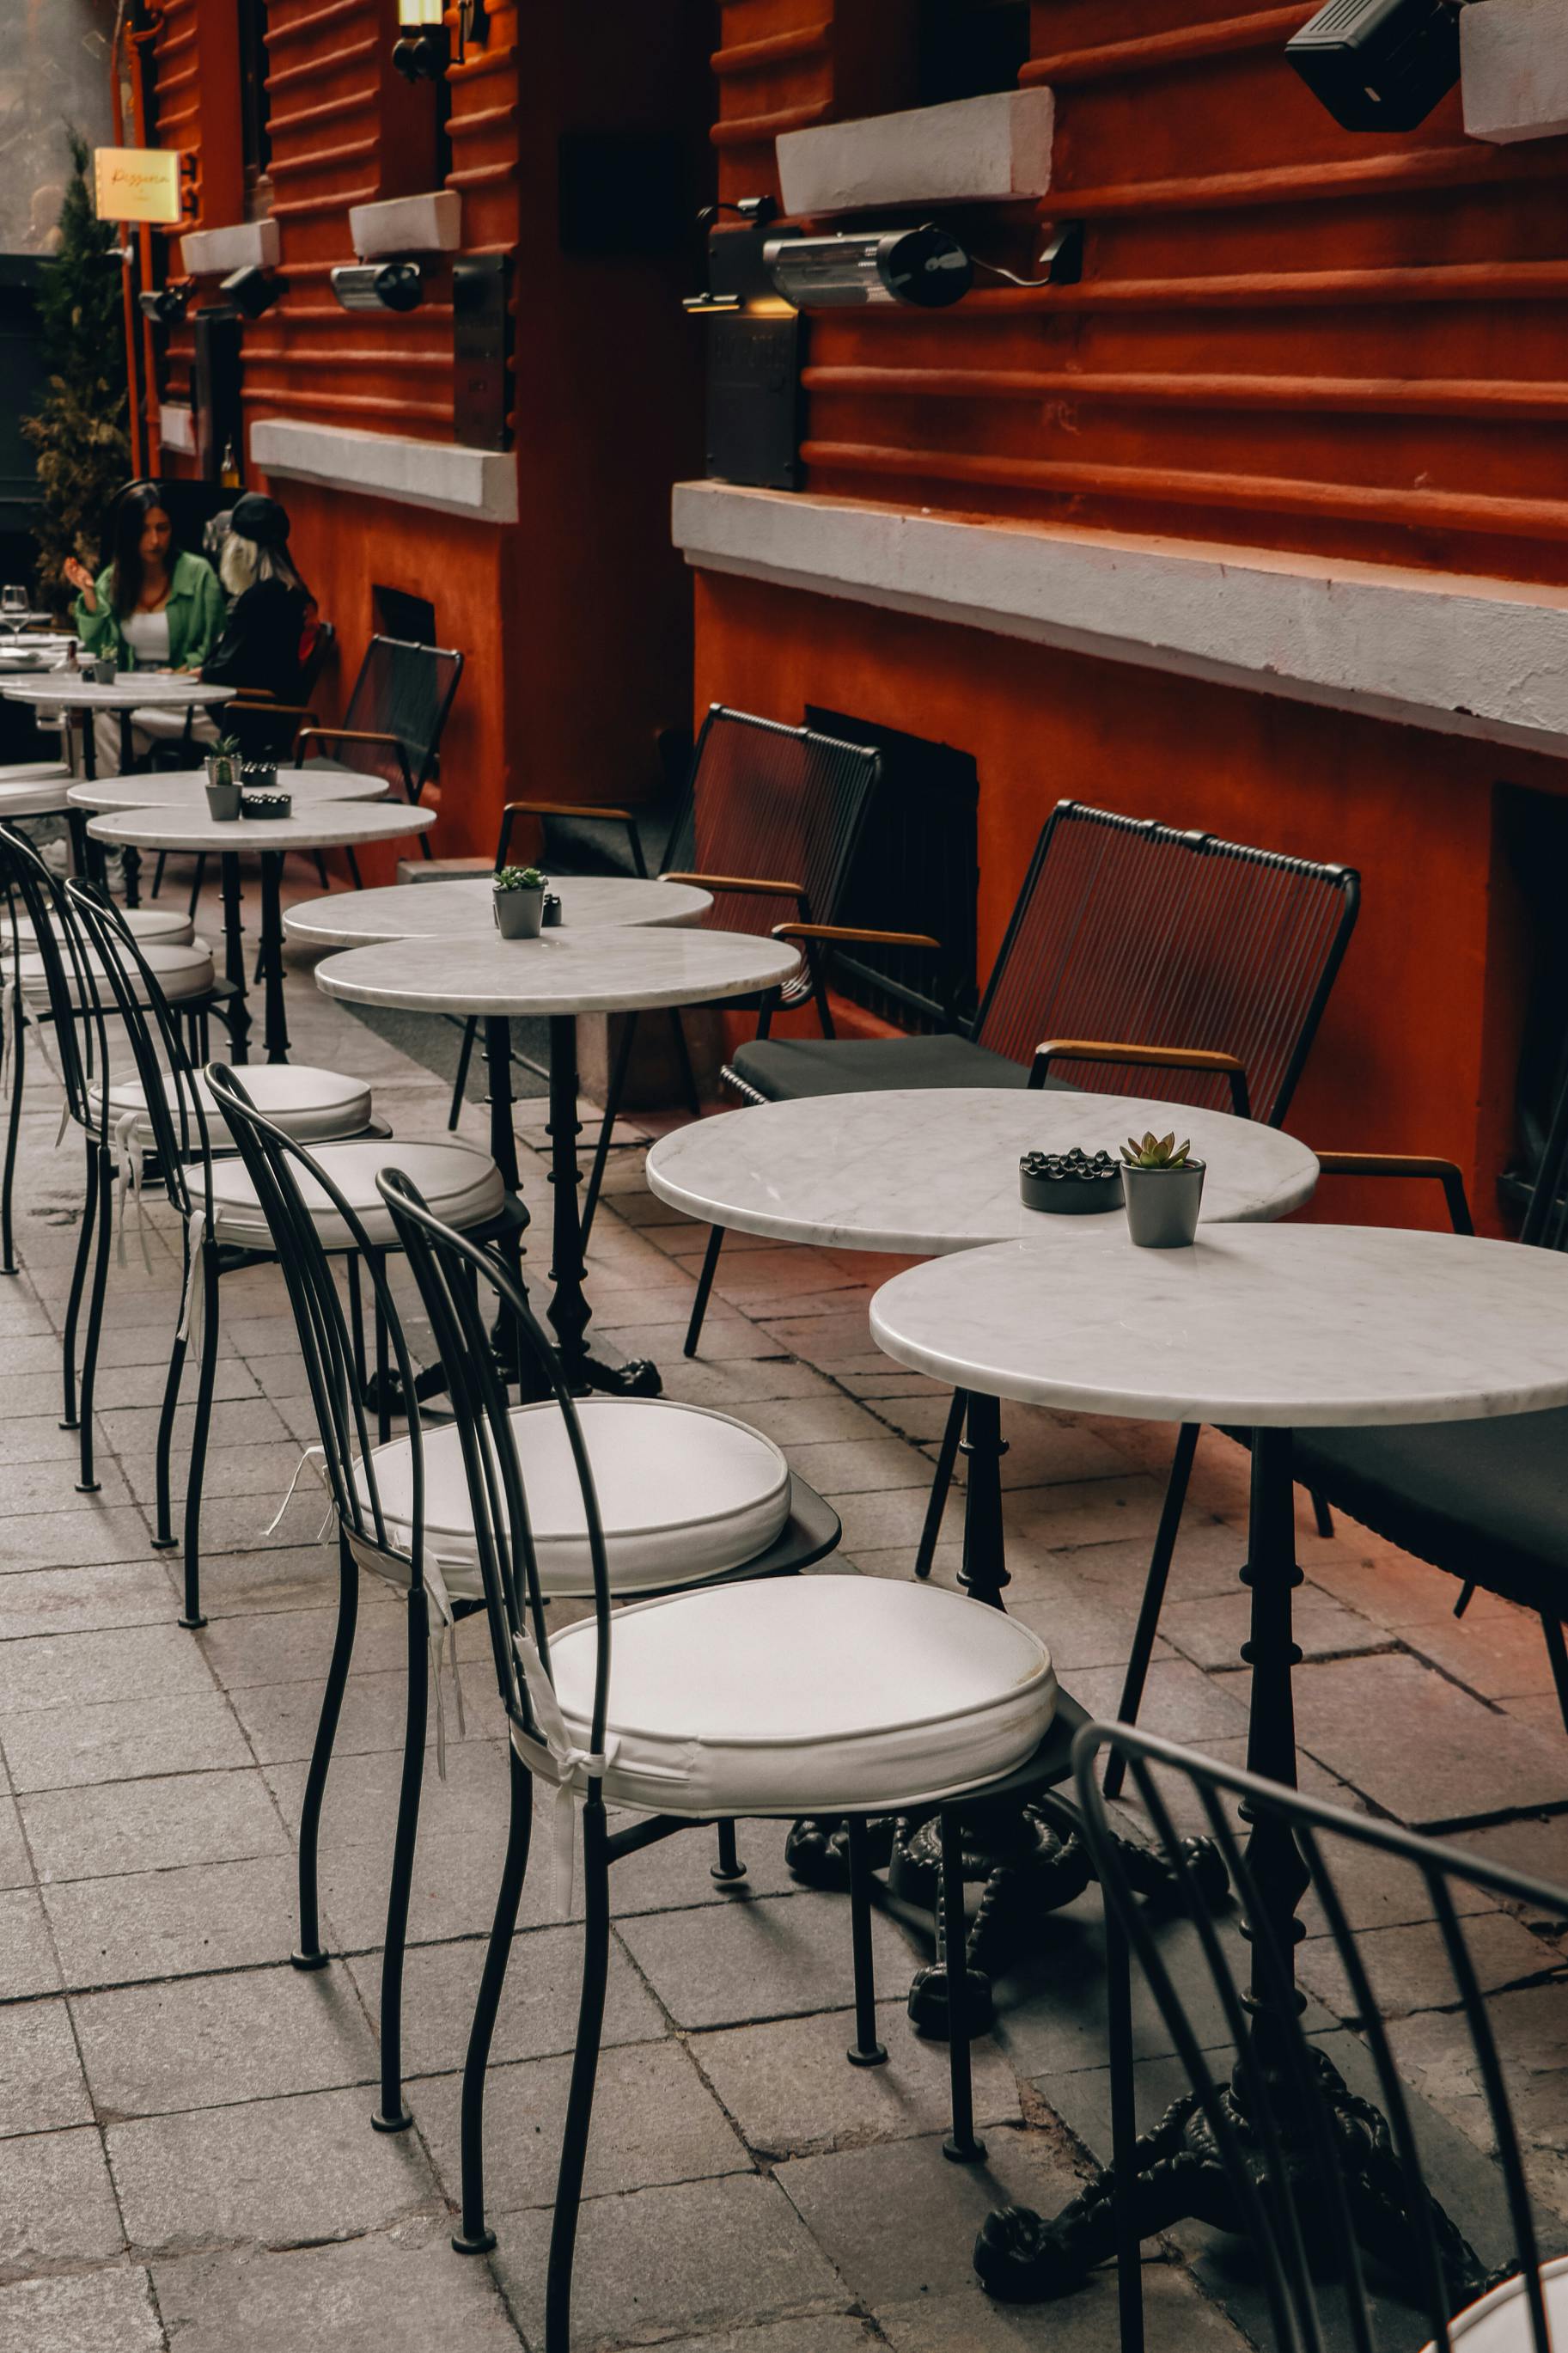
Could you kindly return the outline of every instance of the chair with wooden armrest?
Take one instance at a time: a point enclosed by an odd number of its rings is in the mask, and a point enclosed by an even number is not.
[[[1462,1614],[1478,1586],[1535,1612],[1541,1620],[1559,1706],[1568,1729],[1568,1648],[1563,1626],[1568,1609],[1568,1409],[1489,1419],[1430,1425],[1302,1430],[1293,1442],[1299,1481],[1390,1543],[1462,1580],[1455,1614]],[[1164,1506],[1171,1544],[1155,1547],[1118,1715],[1129,1725],[1136,1720],[1158,1622],[1193,1451],[1180,1441]],[[1322,1175],[1439,1183],[1454,1232],[1474,1232],[1461,1171],[1453,1162],[1436,1156],[1333,1151],[1318,1155]],[[1560,1250],[1568,1245],[1568,1085],[1563,1085],[1520,1238],[1521,1246]]]
[[[295,742],[295,765],[313,770],[383,776],[389,788],[416,806],[427,786],[439,776],[439,744],[464,667],[463,653],[376,635],[369,642],[341,723],[327,726],[312,723],[302,729]],[[432,856],[428,835],[420,835],[420,850],[425,858]],[[357,866],[351,850],[348,861],[357,885]],[[307,757],[312,744],[321,748]]]

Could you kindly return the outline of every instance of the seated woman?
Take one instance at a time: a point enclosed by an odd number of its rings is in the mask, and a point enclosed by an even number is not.
[[[219,579],[234,601],[220,638],[201,667],[206,681],[261,691],[283,705],[299,706],[303,688],[302,657],[307,631],[315,617],[315,603],[287,552],[290,521],[279,501],[252,491],[240,497],[233,509],[219,559]]]
[[[73,620],[83,649],[98,657],[112,657],[121,667],[199,671],[214,648],[224,622],[224,601],[216,574],[204,557],[174,548],[172,525],[161,485],[143,480],[121,492],[112,515],[112,558],[96,580],[79,561],[68,559],[63,567],[66,579],[78,590]],[[121,765],[120,727],[115,714],[98,713],[98,773],[111,776]]]

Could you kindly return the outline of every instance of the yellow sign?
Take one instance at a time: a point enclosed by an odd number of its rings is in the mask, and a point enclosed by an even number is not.
[[[178,224],[182,218],[181,153],[176,150],[100,148],[94,150],[95,213],[100,220]]]

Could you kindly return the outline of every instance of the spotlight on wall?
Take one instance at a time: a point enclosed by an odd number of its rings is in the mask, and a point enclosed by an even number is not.
[[[166,327],[176,325],[184,321],[194,290],[194,280],[188,279],[171,283],[160,289],[143,290],[137,295],[138,305],[145,317],[155,323]]]
[[[1340,126],[1352,132],[1402,132],[1416,128],[1460,79],[1459,0],[1329,0],[1286,44],[1285,57]]]
[[[410,259],[334,267],[331,273],[331,291],[342,309],[355,312],[384,310],[403,313],[416,309],[423,300],[424,283],[420,264]]]
[[[218,291],[226,301],[232,303],[248,319],[258,319],[278,301],[284,289],[281,281],[256,265],[246,265],[221,280]]]
[[[399,37],[393,48],[392,60],[395,69],[412,83],[423,79],[440,79],[449,61],[449,45],[445,21],[444,0],[397,0]]]
[[[766,240],[762,258],[779,294],[798,308],[902,304],[926,308],[943,308],[960,300],[972,286],[974,267],[969,253],[947,232],[929,223],[910,229],[816,236],[782,235]]]

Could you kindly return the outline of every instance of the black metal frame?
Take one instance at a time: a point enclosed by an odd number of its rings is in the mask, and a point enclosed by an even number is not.
[[[406,799],[411,806],[419,805],[425,787],[438,775],[440,744],[467,659],[460,649],[426,645],[378,633],[370,638],[342,721],[336,727],[312,723],[296,738],[296,767],[306,765],[301,745],[310,737],[342,746],[359,737],[376,740],[395,750]],[[437,693],[428,735],[414,762],[410,760],[408,744],[395,727],[364,728],[363,717],[356,725],[356,712],[363,692],[367,698],[376,693],[376,663],[395,656],[453,665],[447,686]],[[353,847],[348,850],[348,862],[357,886],[359,876]],[[420,848],[425,859],[432,856],[427,836],[420,835]],[[336,764],[353,766],[353,760]]]
[[[1113,2168],[1077,2204],[1085,2233],[1117,2257],[1122,2353],[1143,2353],[1141,2239],[1191,2213],[1246,2235],[1259,2263],[1274,2344],[1284,2353],[1309,2353],[1327,2341],[1318,2283],[1333,2281],[1356,2353],[1371,2353],[1375,2336],[1363,2257],[1394,2269],[1412,2284],[1433,2353],[1450,2353],[1455,2313],[1501,2281],[1516,2277],[1532,2353],[1551,2353],[1535,2222],[1500,2061],[1453,1891],[1475,1889],[1550,1916],[1568,1916],[1568,1891],[1362,1813],[1352,1813],[1124,1725],[1088,1725],[1074,1741],[1074,1770],[1085,1832],[1106,1897]],[[1418,1873],[1432,1905],[1496,2144],[1515,2261],[1490,2273],[1426,2189],[1410,2105],[1329,1855],[1355,1847]],[[1281,1852],[1314,1892],[1352,1993],[1387,2119],[1352,2091],[1302,2027],[1292,1949],[1267,1886]],[[1135,1900],[1100,1785],[1102,1751],[1127,1765],[1202,1953],[1200,1987],[1183,1993]],[[1135,1955],[1192,2087],[1141,2140],[1136,2137],[1130,1964]],[[1239,1898],[1249,1981],[1237,1983],[1236,1947],[1221,1938],[1192,1875],[1167,1792],[1197,1802]],[[1027,2238],[1016,2211],[990,2217],[976,2243],[975,2263],[991,2292],[1014,2296],[1035,2288],[1018,2255]],[[1194,2001],[1213,1988],[1235,2063],[1227,2075],[1215,2068],[1212,2026],[1197,2031]],[[1233,1804],[1250,1831],[1244,1847],[1234,1828]]]

